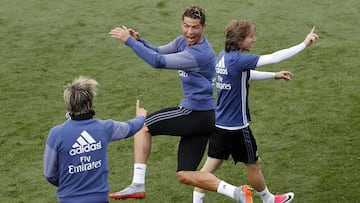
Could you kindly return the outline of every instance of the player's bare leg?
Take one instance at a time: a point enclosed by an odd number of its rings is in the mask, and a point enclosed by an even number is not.
[[[253,164],[246,164],[246,168],[248,179],[253,188],[265,203],[289,203],[293,200],[294,196],[294,193],[290,192],[285,194],[280,194],[274,195],[270,192],[266,186],[265,180],[262,173],[261,168],[261,162],[260,158]]]
[[[134,171],[132,184],[120,191],[114,193],[110,193],[109,196],[110,198],[119,200],[120,199],[126,199],[130,198],[137,199],[142,199],[146,197],[145,186],[146,165],[151,151],[151,135],[148,131],[148,127],[143,127],[134,137]]]

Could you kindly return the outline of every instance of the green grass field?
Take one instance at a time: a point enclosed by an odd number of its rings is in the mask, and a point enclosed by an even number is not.
[[[182,96],[176,71],[154,70],[135,55],[129,48],[109,37],[108,33],[113,27],[124,25],[133,28],[154,45],[164,44],[181,34],[180,17],[186,5],[199,4],[207,10],[207,26],[206,35],[217,54],[222,49],[225,26],[229,20],[244,18],[253,20],[257,26],[257,41],[251,53],[265,54],[300,43],[315,24],[320,38],[318,43],[287,61],[261,69],[270,71],[289,70],[294,74],[293,82],[287,83],[280,81],[261,81],[252,83],[250,101],[253,121],[251,125],[257,140],[263,163],[263,172],[271,192],[278,193],[293,191],[295,195],[294,203],[360,202],[360,128],[359,63],[360,2],[356,0],[299,1],[295,0],[266,1],[262,0],[220,1],[211,0],[181,1],[145,0],[141,1],[125,0],[89,1],[0,0],[0,93],[0,171],[1,179],[0,202],[56,202],[56,188],[47,183],[43,176],[42,156],[48,132],[50,128],[64,121],[65,109],[62,94],[65,85],[79,75],[85,75],[96,78],[101,86],[95,105],[96,117],[105,119],[127,120],[133,118],[136,99],[140,99],[143,106],[151,112],[160,108],[177,105]],[[177,138],[162,136],[153,139],[153,147],[147,174],[147,198],[141,202],[158,203],[177,203],[192,202],[192,188],[178,183],[175,179]],[[119,190],[129,184],[132,178],[133,154],[133,138],[110,144],[109,159],[111,191]],[[232,161],[228,161],[215,175],[235,185],[247,183],[242,164],[234,166]],[[207,192],[206,203],[235,202],[229,198],[215,193]],[[255,195],[255,202],[260,203],[260,199]]]

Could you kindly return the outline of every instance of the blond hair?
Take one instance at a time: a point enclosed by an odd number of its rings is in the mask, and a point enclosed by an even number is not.
[[[64,99],[67,111],[72,115],[82,114],[88,112],[90,106],[91,109],[94,98],[97,94],[97,90],[98,82],[94,79],[84,76],[80,76],[74,80],[70,85],[69,83],[67,87],[64,91]]]

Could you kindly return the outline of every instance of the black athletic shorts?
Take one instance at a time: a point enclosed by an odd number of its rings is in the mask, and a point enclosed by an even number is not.
[[[178,149],[178,166],[177,171],[195,171],[200,163],[204,154],[210,136],[215,124],[215,114],[214,110],[202,111],[196,111],[190,110],[180,107],[171,107],[169,108],[162,109],[151,114],[146,118],[146,124],[152,136],[161,135],[179,136],[181,137]]]
[[[256,141],[249,126],[239,130],[228,130],[216,127],[209,140],[208,156],[212,158],[220,159],[224,160],[228,160],[229,156],[231,155],[235,163],[240,162],[247,163],[251,164],[257,162],[258,158],[257,146]]]

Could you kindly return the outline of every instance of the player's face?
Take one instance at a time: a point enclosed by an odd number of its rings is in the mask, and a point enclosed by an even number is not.
[[[250,51],[250,50],[255,42],[256,42],[255,29],[255,28],[256,27],[252,26],[249,33],[246,37],[241,43],[240,41],[240,51],[242,52],[246,51]]]
[[[205,28],[205,25],[201,25],[200,20],[201,19],[193,19],[185,16],[181,24],[183,35],[185,37],[187,45],[189,46],[197,44],[201,42],[202,38],[202,34]]]

